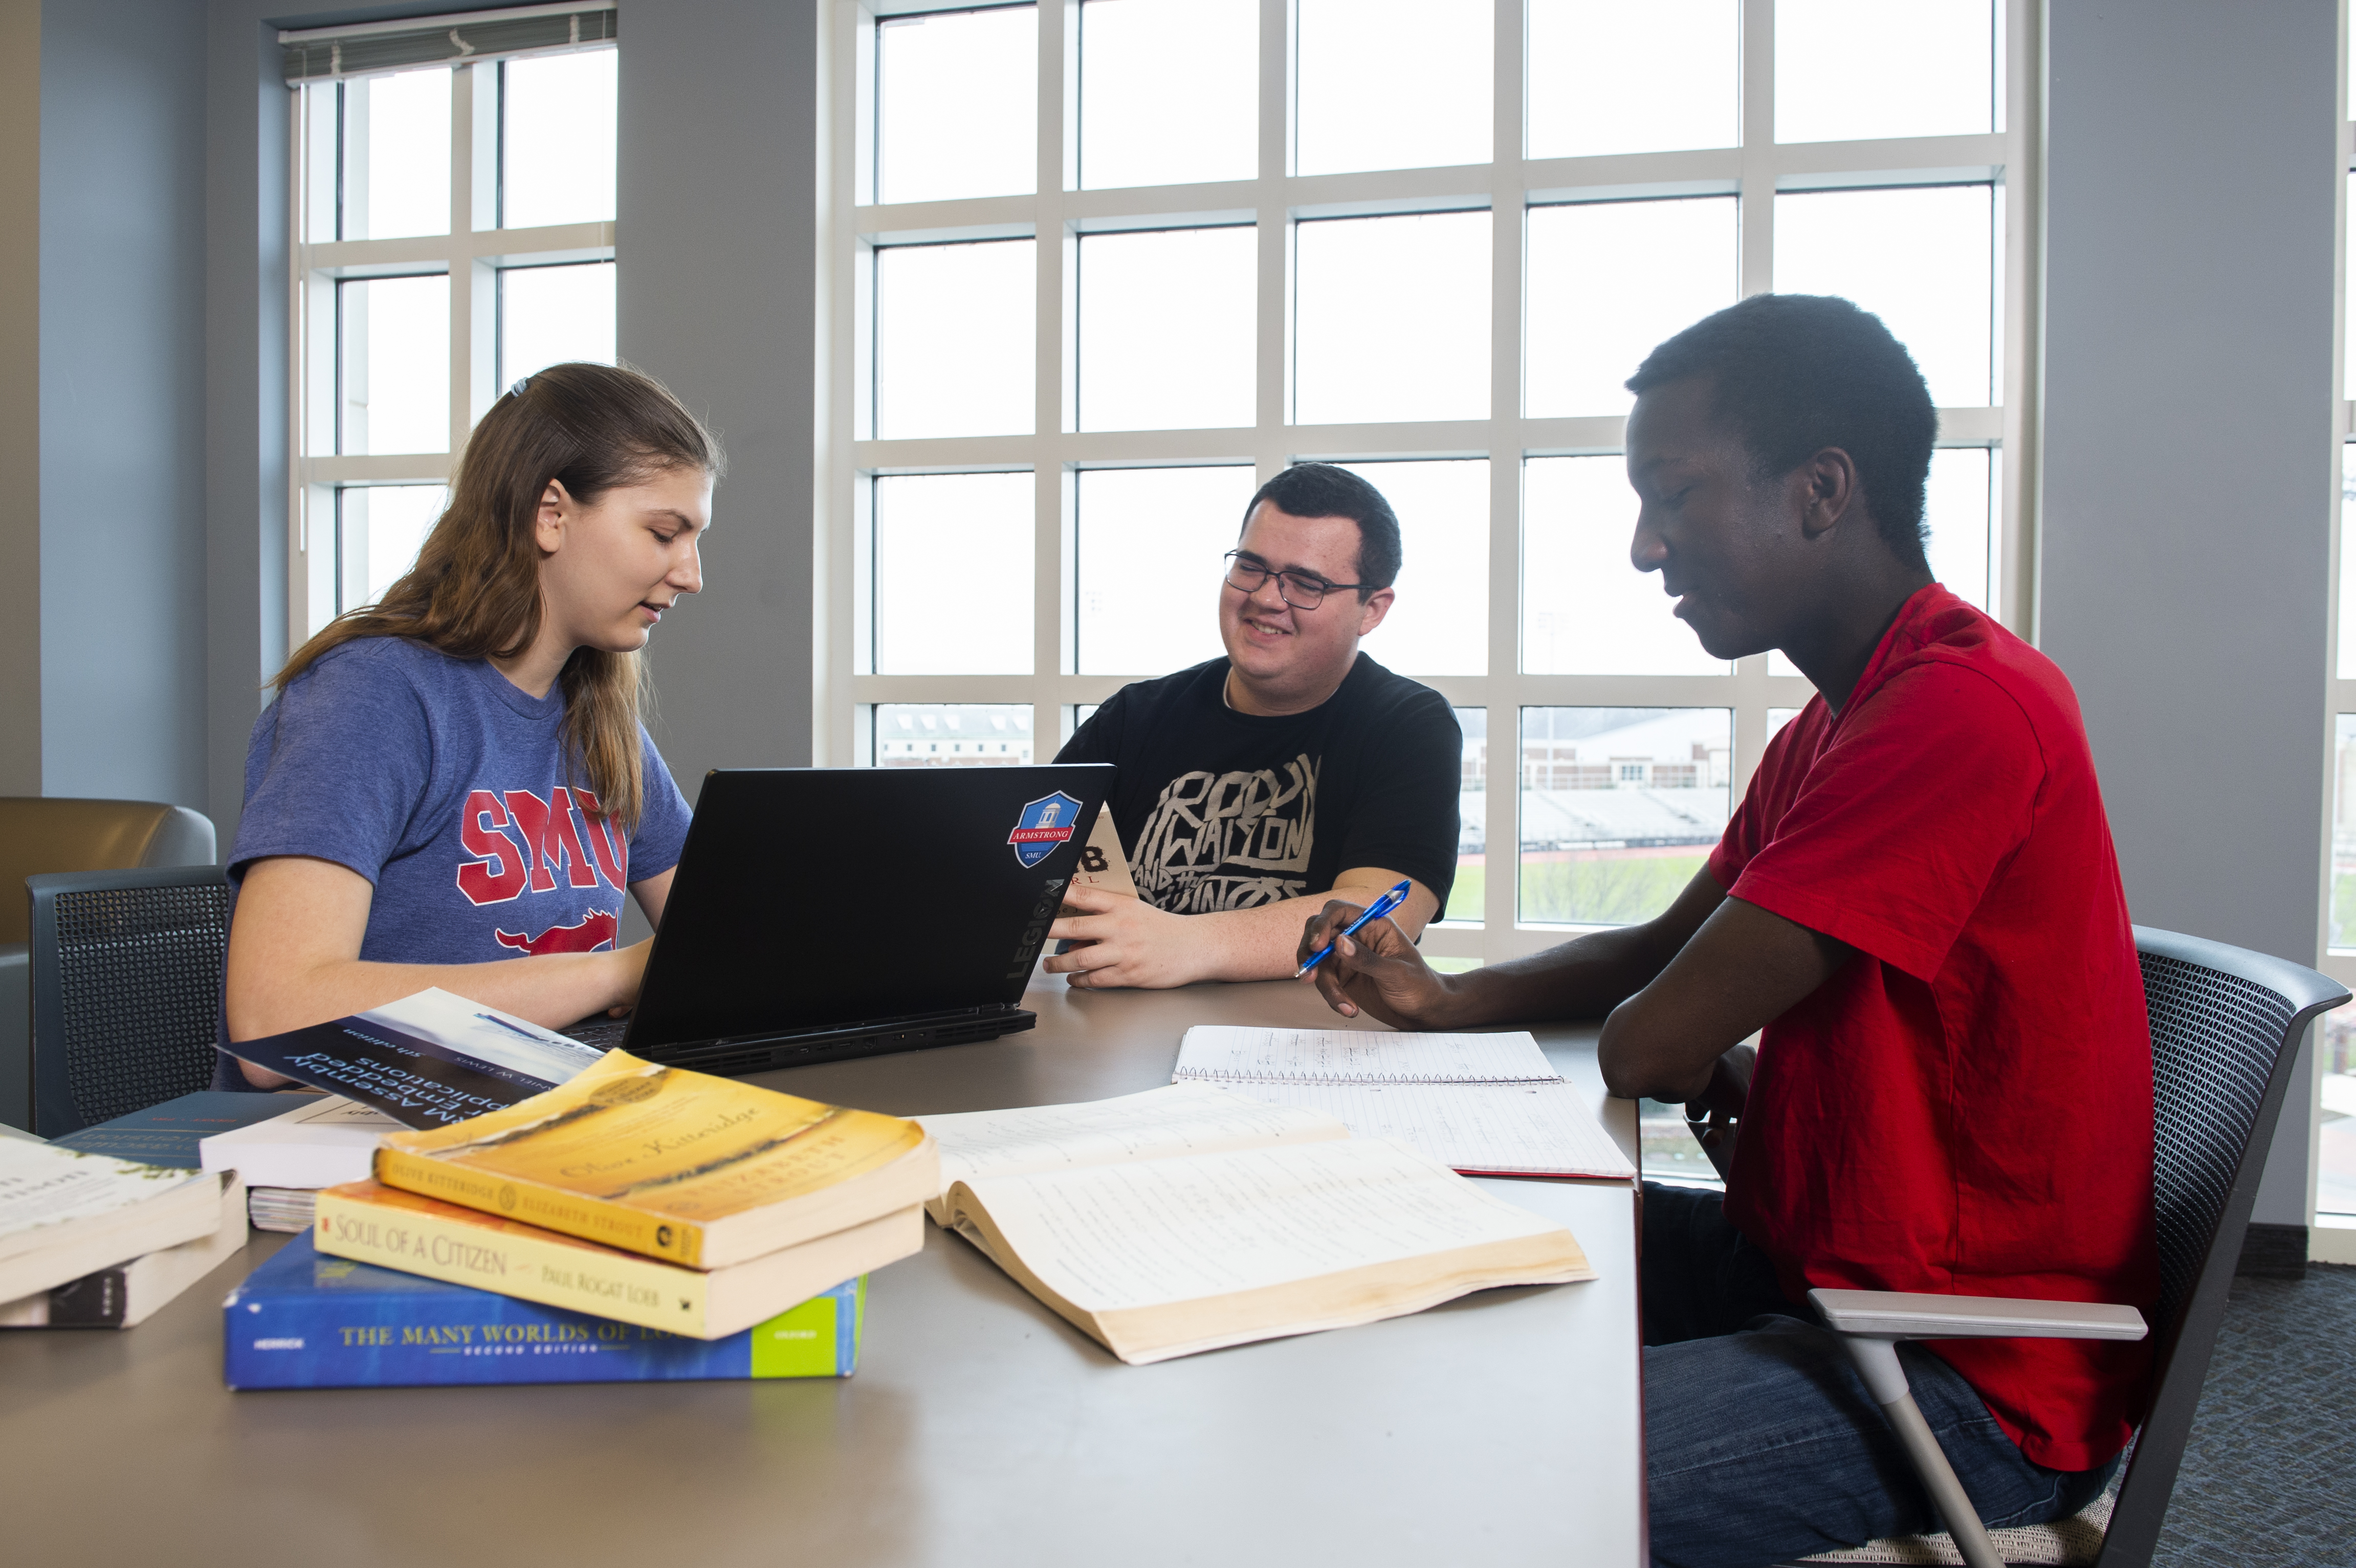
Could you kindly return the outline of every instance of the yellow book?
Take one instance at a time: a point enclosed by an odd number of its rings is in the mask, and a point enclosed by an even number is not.
[[[921,1208],[912,1206],[732,1267],[708,1272],[665,1264],[362,1180],[320,1190],[314,1243],[324,1253],[700,1339],[718,1339],[759,1323],[836,1285],[921,1250],[924,1226]]]
[[[744,1083],[650,1063],[616,1050],[567,1083],[523,1102],[445,1127],[387,1136],[375,1157],[375,1179],[392,1187],[692,1268],[720,1269],[920,1204],[939,1189],[939,1161],[932,1139],[913,1121],[801,1099]]]

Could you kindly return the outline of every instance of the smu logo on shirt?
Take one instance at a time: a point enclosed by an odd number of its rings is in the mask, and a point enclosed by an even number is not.
[[[611,945],[616,941],[619,923],[614,914],[602,911],[590,911],[578,922],[569,925],[552,926],[536,937],[524,933],[511,933],[502,929],[494,929],[493,936],[499,945],[529,955],[590,952]]]
[[[617,891],[626,889],[628,837],[600,814],[595,795],[577,787],[556,787],[546,800],[530,790],[472,790],[463,806],[459,836],[466,850],[477,859],[459,865],[455,883],[465,898],[477,906],[510,901],[527,892],[597,887],[601,879]],[[537,945],[561,933],[552,930],[534,938],[499,936],[502,944],[534,951],[587,951],[594,943],[560,948]],[[601,940],[613,940],[610,928]]]

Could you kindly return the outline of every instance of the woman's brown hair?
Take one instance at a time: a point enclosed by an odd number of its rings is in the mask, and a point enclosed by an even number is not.
[[[458,659],[512,657],[530,645],[542,616],[535,518],[552,479],[583,506],[665,469],[699,469],[717,479],[723,461],[717,442],[666,387],[633,369],[570,362],[541,369],[512,387],[478,422],[457,463],[447,507],[424,540],[414,566],[379,602],[338,615],[294,653],[271,684],[282,692],[322,656],[348,641],[371,636],[408,637]],[[568,765],[578,765],[603,816],[635,829],[643,805],[639,718],[644,674],[638,654],[576,647],[561,672]]]

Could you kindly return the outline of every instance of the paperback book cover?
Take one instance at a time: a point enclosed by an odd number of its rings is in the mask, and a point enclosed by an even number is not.
[[[157,1166],[187,1170],[202,1169],[200,1145],[204,1139],[277,1117],[294,1107],[296,1099],[267,1094],[207,1091],[186,1094],[135,1113],[79,1130],[54,1140],[59,1147]]]
[[[445,1126],[529,1099],[561,1084],[599,1060],[602,1052],[559,1034],[436,988],[340,1019],[227,1047],[231,1054],[256,1066],[369,1106],[412,1129]]]
[[[322,1253],[708,1341],[740,1332],[841,1281],[862,1275],[922,1250],[924,1220],[917,1205],[728,1267],[708,1270],[683,1267],[365,1181],[321,1190],[312,1240]]]
[[[856,1371],[862,1339],[866,1278],[860,1275],[737,1334],[708,1342],[320,1254],[309,1236],[299,1236],[254,1271],[224,1303],[224,1377],[232,1389],[252,1389],[846,1377]]]
[[[617,1049],[561,1087],[531,1101],[445,1128],[390,1136],[376,1154],[375,1179],[395,1188],[693,1268],[723,1268],[923,1202],[940,1189],[938,1155],[923,1127],[905,1119],[807,1100],[742,1082],[646,1062]]]
[[[144,1254],[215,1234],[221,1228],[221,1177],[126,1161],[37,1142],[0,1140],[0,1301],[14,1302]]]

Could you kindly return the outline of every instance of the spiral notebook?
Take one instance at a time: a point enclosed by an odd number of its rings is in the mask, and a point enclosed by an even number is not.
[[[1563,1081],[1528,1032],[1463,1034],[1287,1029],[1198,1025],[1184,1036],[1173,1081],[1215,1083],[1268,1103],[1321,1111],[1345,1123],[1355,1136],[1394,1139],[1438,1158],[1462,1174],[1629,1179],[1637,1172],[1573,1086]]]

